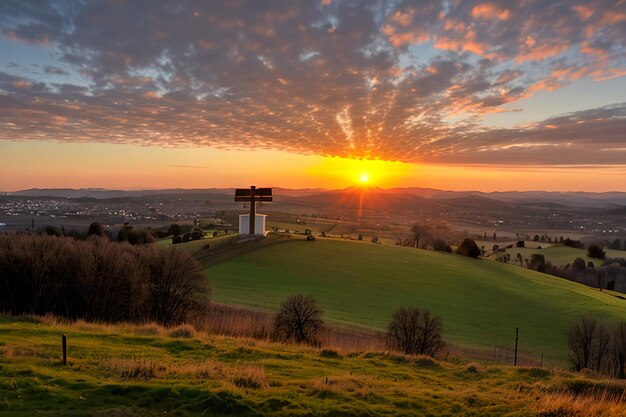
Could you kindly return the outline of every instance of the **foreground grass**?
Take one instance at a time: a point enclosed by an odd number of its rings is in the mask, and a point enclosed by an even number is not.
[[[528,368],[494,367],[476,364],[438,362],[430,359],[377,353],[355,353],[349,354],[273,344],[266,342],[201,335],[189,328],[170,330],[153,325],[139,326],[111,326],[80,323],[66,325],[47,320],[1,317],[0,323],[0,416],[26,415],[63,416],[200,415],[289,416],[437,416],[456,415],[479,416],[619,416],[626,412],[623,400],[618,394],[625,386],[616,382],[586,379],[562,371]],[[68,333],[70,359],[67,368],[60,364],[61,333]],[[591,400],[597,413],[578,413]]]
[[[312,242],[299,242],[264,247],[210,267],[206,271],[212,285],[212,298],[222,303],[243,305],[277,311],[281,301],[296,293],[312,294],[320,303],[326,319],[338,324],[353,325],[371,329],[384,329],[394,310],[401,306],[416,306],[427,308],[443,318],[445,338],[458,346],[494,351],[494,346],[513,347],[516,326],[520,328],[520,349],[539,361],[541,353],[551,365],[564,365],[567,358],[567,330],[584,314],[613,325],[626,317],[626,302],[588,287],[526,269],[489,260],[472,259],[462,256],[386,245],[325,239]]]

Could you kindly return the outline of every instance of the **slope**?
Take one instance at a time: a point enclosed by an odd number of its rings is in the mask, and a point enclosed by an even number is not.
[[[581,285],[525,269],[492,261],[472,259],[455,255],[418,250],[409,248],[325,239],[312,242],[298,241],[283,245],[268,246],[213,266],[205,270],[212,284],[212,296],[216,301],[276,311],[282,300],[295,293],[311,294],[319,301],[327,319],[335,323],[374,329],[384,329],[393,311],[400,306],[417,306],[427,308],[443,318],[445,335],[448,341],[466,347],[492,349],[496,346],[512,346],[516,327],[521,327],[520,349],[538,356],[542,353],[551,360],[562,364],[567,358],[567,330],[582,315],[589,315],[611,323],[626,319],[626,302]]]

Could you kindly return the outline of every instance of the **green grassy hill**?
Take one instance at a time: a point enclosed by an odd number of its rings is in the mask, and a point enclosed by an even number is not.
[[[284,298],[297,293],[311,294],[319,301],[327,319],[335,323],[374,329],[384,329],[394,310],[401,306],[423,306],[443,318],[445,338],[456,345],[493,351],[494,346],[513,346],[516,327],[520,327],[520,349],[538,358],[542,353],[552,363],[563,364],[567,357],[566,331],[582,315],[589,315],[610,323],[626,319],[626,301],[578,284],[525,269],[488,260],[472,259],[456,255],[369,243],[319,239],[314,242],[299,241],[264,247],[210,267],[206,271],[211,282],[213,299],[220,302],[276,311]]]
[[[595,397],[580,395],[595,389],[600,399],[605,392],[619,392],[625,388],[622,382],[587,379],[559,370],[486,366],[475,364],[437,362],[428,358],[363,352],[345,354],[302,347],[293,347],[258,341],[204,335],[188,329],[165,329],[155,325],[135,326],[96,325],[80,322],[71,325],[59,324],[49,319],[0,317],[0,416],[196,416],[451,416],[557,416],[615,417],[623,415],[626,409],[623,402],[603,401]],[[60,363],[62,333],[68,334],[69,366]]]

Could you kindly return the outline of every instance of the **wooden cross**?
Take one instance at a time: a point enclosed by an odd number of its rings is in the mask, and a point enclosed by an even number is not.
[[[272,188],[261,188],[257,189],[256,186],[251,186],[250,189],[236,189],[234,200],[236,202],[250,202],[249,227],[249,235],[255,235],[255,218],[256,212],[255,208],[256,202],[272,202]]]

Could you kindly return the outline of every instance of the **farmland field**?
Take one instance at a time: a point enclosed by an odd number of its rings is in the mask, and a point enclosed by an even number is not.
[[[561,265],[572,264],[575,259],[579,257],[583,259],[587,262],[591,261],[597,266],[602,265],[602,260],[588,257],[586,249],[580,249],[560,245],[545,247],[541,249],[523,248],[514,247],[506,251],[511,254],[511,263],[516,262],[517,253],[521,254],[524,259],[530,258],[533,253],[544,254],[545,260],[555,265]],[[626,257],[626,251],[621,251],[608,249],[604,249],[608,258],[619,258]]]
[[[512,346],[516,327],[520,328],[520,349],[538,357],[542,352],[551,363],[563,364],[567,357],[566,331],[582,315],[589,315],[613,324],[626,317],[626,301],[585,286],[525,269],[488,260],[472,259],[455,255],[409,248],[329,239],[319,239],[314,242],[299,241],[264,247],[210,267],[206,271],[212,285],[212,298],[220,302],[276,311],[282,300],[296,293],[311,294],[319,301],[327,319],[335,323],[372,329],[384,329],[393,311],[400,306],[423,306],[443,318],[445,339],[460,346],[493,350],[495,346]]]

